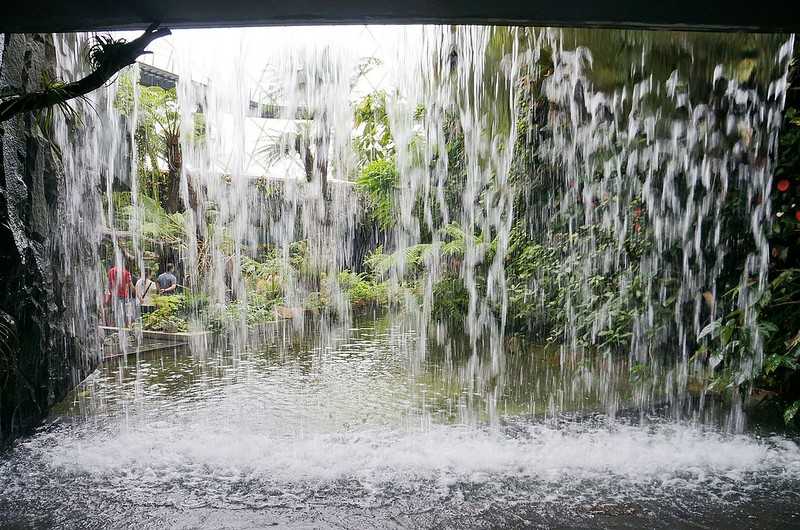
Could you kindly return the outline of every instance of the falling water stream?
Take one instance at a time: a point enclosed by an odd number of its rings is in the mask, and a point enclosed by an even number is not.
[[[265,245],[274,249],[289,318],[253,327],[244,311],[229,310],[219,334],[197,334],[188,346],[138,354],[136,331],[118,333],[123,355],[103,360],[95,313],[103,295],[104,267],[132,252],[136,275],[144,267],[146,247],[138,205],[135,124],[141,108],[134,90],[131,114],[122,117],[117,104],[121,80],[77,103],[84,117],[79,125],[62,116],[56,128],[66,176],[60,246],[73,301],[72,318],[89,345],[83,363],[100,365],[52,414],[47,424],[0,459],[0,526],[73,527],[417,527],[774,527],[800,524],[800,449],[792,438],[747,425],[742,402],[697,391],[694,384],[710,373],[708,363],[692,355],[697,336],[716,313],[717,282],[730,253],[720,206],[728,193],[741,193],[749,250],[743,257],[742,308],[764,289],[768,264],[769,192],[793,43],[791,36],[729,36],[733,53],[715,52],[701,34],[469,27],[348,28],[227,32],[239,45],[220,49],[176,35],[168,65],[177,78],[181,157],[180,192],[187,241],[180,254],[185,289],[205,295],[211,308],[245,307],[250,295],[243,270]],[[355,148],[357,100],[382,89],[397,177],[392,193],[392,225],[380,236],[392,308],[364,312],[350,306],[339,273],[359,268],[359,231],[370,214],[353,182],[364,166]],[[566,323],[556,345],[543,337],[512,337],[506,332],[510,300],[507,266],[515,220],[522,218],[528,234],[561,248],[575,283],[563,286]],[[631,316],[628,349],[593,349],[585,340],[609,335],[613,298],[599,304],[590,322],[581,321],[580,307],[591,302],[593,280],[612,277],[620,297],[635,289],[641,305]],[[445,321],[436,314],[437,282],[455,273],[463,282],[467,302],[461,322]],[[78,78],[86,67],[78,35],[56,36],[62,78]],[[763,355],[758,329],[750,316],[752,355],[737,362],[733,387],[760,371]],[[123,181],[134,197],[128,231],[115,228],[114,188]],[[532,305],[548,303],[543,274],[534,274],[527,285]],[[625,245],[645,227],[648,239],[634,256]],[[188,324],[193,332],[209,326],[209,313],[196,313]],[[329,311],[307,311],[310,297],[325,296]],[[254,102],[276,108],[268,119],[253,115]],[[306,258],[302,270],[292,265],[300,243]],[[453,233],[464,234],[457,259],[453,259]],[[453,130],[462,135],[459,151],[452,151]],[[412,251],[422,256],[416,263],[402,258]],[[418,289],[408,280],[422,269]],[[110,242],[108,262],[99,258]]]

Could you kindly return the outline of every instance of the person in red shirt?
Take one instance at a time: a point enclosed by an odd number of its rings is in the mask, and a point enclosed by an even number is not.
[[[124,266],[120,267],[115,266],[108,270],[109,289],[113,296],[118,298],[125,299],[130,298],[132,279],[131,273]]]
[[[108,274],[109,288],[107,294],[107,298],[112,311],[112,316],[115,322],[108,322],[111,324],[126,326],[132,321],[131,297],[132,289],[132,277],[124,263],[120,266],[114,266],[109,269]]]

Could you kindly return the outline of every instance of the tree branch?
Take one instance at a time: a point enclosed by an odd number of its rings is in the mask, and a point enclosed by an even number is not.
[[[111,41],[98,40],[90,52],[91,59],[95,64],[95,70],[87,76],[77,81],[61,85],[56,88],[51,87],[41,91],[13,96],[0,103],[0,122],[6,121],[16,115],[49,107],[60,104],[72,99],[83,96],[99,88],[105,84],[117,73],[124,68],[134,63],[139,56],[145,53],[145,49],[152,41],[172,33],[166,28],[158,28],[158,24],[153,24],[140,36],[131,42]]]

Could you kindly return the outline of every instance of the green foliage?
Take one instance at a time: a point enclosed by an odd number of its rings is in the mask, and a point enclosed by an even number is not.
[[[259,155],[263,157],[265,167],[269,168],[286,159],[294,159],[294,157],[309,158],[306,154],[310,154],[312,139],[312,121],[306,121],[304,122],[297,122],[294,126],[294,130],[287,131],[276,135],[268,135],[264,143],[259,146],[257,151]],[[300,164],[305,165],[304,161]],[[303,167],[306,170],[310,169]]]
[[[774,189],[772,193],[772,232],[769,237],[771,251],[770,282],[768,289],[759,300],[753,302],[753,315],[763,342],[764,360],[762,371],[755,379],[754,385],[778,394],[771,400],[782,409],[785,423],[800,426],[800,321],[800,224],[800,110],[800,100],[797,89],[800,84],[800,65],[796,55],[790,70],[791,86],[780,137],[779,156],[773,177]],[[714,353],[723,354],[723,373],[729,355],[743,355],[730,346],[736,335],[734,331],[724,331],[728,342]],[[739,318],[731,304],[731,309],[720,325],[725,326]],[[724,338],[719,330],[719,342]]]
[[[192,315],[198,315],[208,310],[209,306],[209,299],[207,295],[203,293],[197,293],[190,291],[186,291],[180,295],[173,295],[173,297],[180,296],[183,298],[180,308],[185,314]]]
[[[720,302],[727,310],[724,316],[709,323],[698,336],[699,346],[695,355],[696,360],[707,360],[710,367],[716,369],[708,387],[715,390],[756,385],[780,391],[786,398],[799,397],[797,385],[800,380],[800,313],[793,308],[800,303],[800,269],[787,269],[778,274],[759,297],[742,308],[738,305],[741,297],[739,286],[726,293]],[[763,344],[764,360],[762,372],[755,371],[750,361],[757,341]],[[789,419],[794,418],[795,413],[789,413],[791,405],[786,409]],[[748,319],[756,323],[755,329],[748,325]]]
[[[239,322],[244,318],[249,325],[277,320],[276,308],[284,303],[284,286],[291,281],[296,281],[302,277],[314,276],[314,272],[309,269],[307,246],[305,240],[291,243],[289,250],[288,263],[284,261],[277,248],[270,248],[263,252],[258,260],[246,256],[242,257],[241,270],[246,286],[246,300],[236,300],[229,303],[224,309],[213,312],[211,319],[215,327],[222,328],[233,322]],[[328,293],[313,293],[306,302],[306,308],[316,310],[326,309],[329,305]]]
[[[177,177],[180,142],[180,112],[175,89],[163,89],[157,86],[146,87],[142,86],[139,89],[139,111],[136,131],[137,153],[138,158],[137,163],[141,189],[146,190],[150,196],[166,206],[168,195],[174,183],[170,180]]]
[[[448,276],[435,284],[433,290],[433,304],[432,315],[438,319],[447,321],[453,323],[463,323],[468,312],[469,302],[469,294],[461,278],[454,276]]]
[[[800,101],[791,91],[789,98],[780,137],[779,158],[774,172],[772,196],[772,228],[769,237],[771,252],[769,283],[765,291],[757,299],[747,300],[742,295],[740,285],[730,289],[719,302],[721,316],[708,324],[699,335],[696,358],[707,362],[714,371],[709,383],[710,388],[719,390],[732,387],[765,389],[774,396],[768,401],[780,408],[785,424],[799,425],[800,397],[800,313],[797,309],[800,305],[800,213],[800,141]],[[754,349],[760,345],[763,349],[763,364],[759,373],[751,360]],[[791,75],[798,76],[797,63]]]
[[[387,305],[388,301],[388,284],[385,282],[378,282],[371,280],[366,273],[355,273],[346,270],[339,273],[338,280],[340,287],[344,290],[354,310]]]
[[[511,329],[520,332],[532,332],[536,328],[546,325],[554,326],[563,322],[566,316],[565,309],[561,304],[564,291],[557,289],[563,276],[562,267],[557,250],[542,245],[526,237],[522,228],[518,225],[512,230],[506,267],[507,271],[509,304],[508,316]],[[552,293],[560,295],[549,304],[542,299],[541,292]]]
[[[188,331],[188,322],[181,314],[185,309],[185,297],[182,295],[173,295],[169,296],[158,296],[154,297],[154,303],[156,307],[154,311],[143,316],[142,321],[142,326],[144,330],[158,331],[172,333]]]
[[[597,86],[605,91],[612,91],[619,88],[630,79],[630,65],[641,62],[643,51],[650,69],[656,79],[665,79],[676,69],[682,79],[692,79],[694,84],[702,85],[702,91],[710,90],[713,71],[719,64],[725,68],[727,76],[734,76],[743,82],[754,78],[766,82],[772,81],[771,73],[766,66],[774,63],[773,59],[778,48],[786,39],[783,35],[736,34],[705,32],[660,32],[636,30],[603,30],[583,28],[563,30],[563,42],[569,46],[583,46],[592,52],[592,66],[587,70],[589,77]]]
[[[398,173],[393,161],[381,159],[368,163],[356,181],[357,188],[369,197],[372,218],[384,229],[392,227],[395,222],[394,192],[398,182]]]
[[[133,82],[132,68],[128,68],[120,72],[116,84],[117,88],[113,105],[118,112],[124,116],[132,116],[135,104],[135,88]]]
[[[796,400],[790,405],[785,408],[783,418],[785,423],[788,425],[794,422],[798,417],[798,412],[800,412],[800,400]]]
[[[59,100],[55,105],[41,110],[37,113],[40,127],[43,131],[48,131],[52,130],[53,124],[53,116],[54,108],[58,110],[67,122],[71,122],[80,125],[82,122],[82,115],[78,109],[70,101],[74,97],[66,89],[66,83],[60,80],[51,78],[49,73],[45,71],[42,75],[42,91],[56,95]],[[85,95],[74,98],[83,102],[86,105],[90,105],[88,98]]]
[[[271,322],[276,320],[275,308],[282,299],[258,293],[250,292],[247,297],[246,303],[240,300],[230,302],[225,308],[223,312],[212,315],[215,321],[220,322],[224,325],[229,325],[233,322],[239,322],[243,317],[248,325]]]
[[[780,160],[775,170],[773,178],[774,186],[772,196],[773,215],[772,224],[772,232],[770,236],[770,244],[777,256],[773,256],[780,266],[784,266],[788,263],[797,262],[800,251],[800,220],[797,216],[800,211],[800,111],[794,107],[786,109],[784,125],[780,135],[780,145],[779,150]],[[789,186],[785,190],[782,186]]]
[[[131,73],[127,71],[120,76],[114,105],[123,115],[133,116],[135,107],[137,112],[135,139],[137,147],[137,169],[140,189],[143,193],[165,205],[177,168],[180,145],[180,113],[175,88],[166,89],[156,86],[148,86],[134,85]],[[205,127],[202,115],[195,114],[195,138],[202,138],[205,132]],[[135,100],[138,91],[138,108]]]
[[[123,226],[131,226],[134,220],[138,221],[141,234],[144,238],[163,242],[176,246],[185,245],[186,233],[186,222],[182,213],[167,213],[158,201],[143,194],[138,197],[138,203],[135,207],[130,201],[130,193],[115,194],[115,203],[117,200]]]
[[[284,295],[283,286],[291,276],[297,275],[297,270],[291,266],[299,264],[295,258],[287,269],[275,249],[270,249],[261,261],[246,257],[242,257],[241,271],[244,277],[247,289],[246,304],[241,301],[236,301],[228,305],[228,317],[233,318],[240,318],[244,315],[248,324],[262,323],[276,320],[275,307],[282,303]]]
[[[381,245],[365,257],[364,264],[376,278],[385,278],[391,270],[401,271],[407,276],[411,278],[417,277],[424,269],[426,261],[434,249],[433,245],[421,243],[390,254],[385,254]]]
[[[364,260],[364,265],[375,277],[380,278],[385,276],[394,265],[394,255],[384,253],[383,245],[380,245],[368,253]]]
[[[714,371],[708,385],[715,390],[738,386],[744,390],[755,388],[767,390],[772,397],[768,401],[779,408],[786,424],[800,425],[800,323],[800,243],[800,160],[800,103],[795,92],[790,91],[780,137],[779,156],[773,178],[774,187],[771,193],[773,218],[769,240],[771,255],[768,287],[758,298],[749,300],[742,296],[740,285],[730,289],[719,302],[721,316],[708,324],[699,335],[696,358],[707,361]],[[760,345],[763,350],[763,364],[759,373],[751,360],[754,349]],[[794,76],[793,87],[798,85],[798,66],[796,61],[789,77]]]
[[[451,223],[441,228],[438,232],[438,241],[434,243],[420,243],[390,254],[385,254],[382,245],[378,247],[366,257],[364,262],[367,267],[378,278],[385,277],[391,270],[402,271],[405,276],[412,278],[416,278],[429,266],[433,256],[436,255],[452,265],[459,264],[466,251],[468,239],[462,228],[458,224]],[[484,252],[484,262],[488,263],[493,259],[496,243],[495,239],[486,246],[482,237],[473,235],[471,243],[479,252]]]
[[[308,295],[304,301],[303,308],[316,313],[326,312],[330,307],[331,303],[330,296],[327,291],[315,291],[308,294]]]
[[[387,160],[393,158],[395,147],[390,128],[388,115],[386,109],[386,94],[382,92],[375,92],[364,97],[354,109],[354,120],[356,128],[354,134],[354,146],[362,165],[379,160]]]
[[[553,240],[553,244],[546,245],[530,237],[520,221],[512,230],[507,257],[506,272],[508,283],[509,300],[508,321],[512,331],[532,333],[544,330],[550,342],[561,343],[566,337],[567,328],[579,345],[605,351],[617,351],[625,348],[630,343],[634,318],[639,312],[644,311],[645,301],[638,273],[638,262],[633,260],[613,268],[603,268],[599,266],[587,276],[585,263],[602,263],[602,257],[607,245],[617,244],[597,226],[583,226],[574,234],[561,234]],[[638,248],[640,233],[633,230],[625,242],[625,247]]]

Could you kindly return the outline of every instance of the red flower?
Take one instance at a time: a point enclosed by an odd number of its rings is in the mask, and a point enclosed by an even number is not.
[[[796,211],[795,213],[795,217],[798,222],[800,222],[800,211]]]
[[[787,191],[790,187],[790,183],[788,179],[781,179],[777,184],[777,189],[782,193]]]

